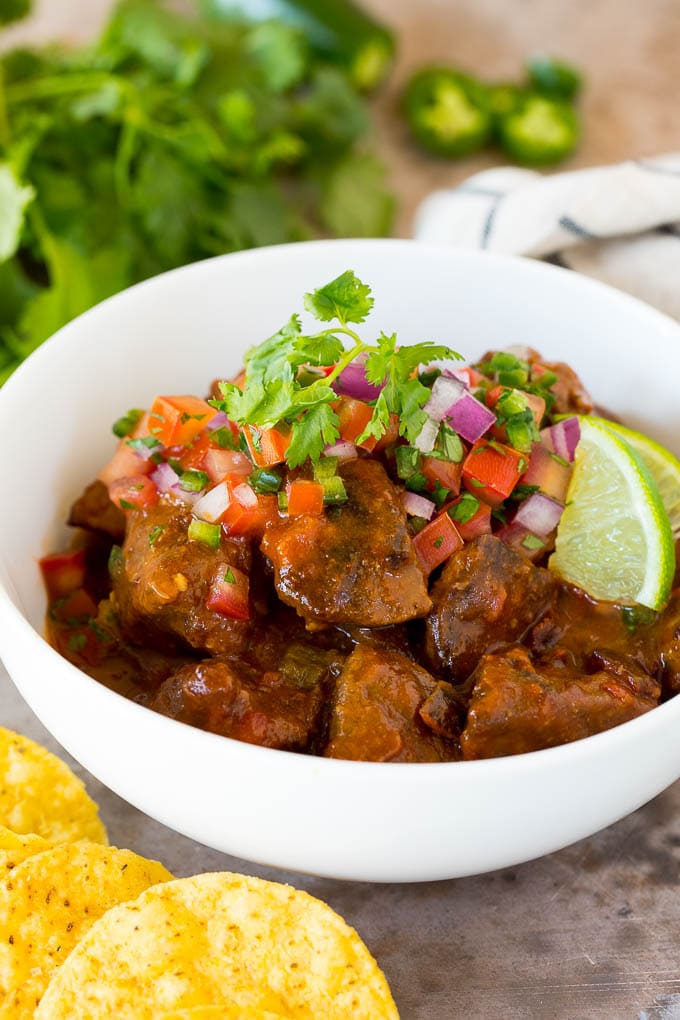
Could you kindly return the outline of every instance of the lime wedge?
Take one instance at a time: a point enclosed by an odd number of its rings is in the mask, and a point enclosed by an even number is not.
[[[584,416],[580,418],[581,438],[576,451],[574,469],[567,496],[567,503],[558,528],[554,552],[549,563],[550,569],[569,582],[579,586],[596,599],[628,605],[639,604],[657,610],[663,607],[670,592],[675,567],[674,544],[670,523],[654,479],[642,458],[601,420]]]
[[[653,477],[670,521],[671,527],[675,538],[680,537],[680,460],[660,444],[646,436],[614,422],[599,418],[593,419],[601,423],[635,450],[643,460]]]

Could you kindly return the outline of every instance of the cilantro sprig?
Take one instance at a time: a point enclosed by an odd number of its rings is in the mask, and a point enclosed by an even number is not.
[[[282,426],[290,430],[291,440],[285,457],[290,467],[301,466],[308,458],[317,461],[326,445],[334,443],[340,435],[338,414],[331,405],[339,399],[332,385],[348,365],[365,354],[365,373],[369,382],[382,388],[377,400],[370,402],[374,412],[357,442],[361,443],[370,437],[381,438],[388,429],[392,413],[399,417],[399,433],[413,443],[428,416],[423,409],[432,391],[418,379],[418,368],[435,360],[460,359],[461,355],[446,346],[428,341],[409,346],[398,347],[396,334],[381,333],[374,343],[366,342],[350,325],[364,323],[375,303],[370,287],[359,279],[352,270],[347,270],[327,284],[305,295],[304,307],[318,322],[335,324],[316,332],[304,334],[300,317],[294,314],[278,332],[247,353],[245,361],[245,382],[242,390],[234,383],[220,382],[221,399],[212,402],[240,426],[255,426],[266,429]],[[317,377],[308,367],[327,369]]]

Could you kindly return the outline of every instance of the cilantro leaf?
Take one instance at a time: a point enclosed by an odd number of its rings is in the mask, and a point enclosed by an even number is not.
[[[347,322],[360,323],[366,319],[372,308],[374,302],[370,287],[359,280],[352,270],[347,270],[334,280],[313,292],[305,294],[304,301],[305,308],[320,321],[330,321],[337,318],[344,326]]]
[[[303,464],[307,458],[314,460],[319,458],[325,446],[336,442],[339,436],[339,420],[337,415],[327,402],[309,408],[299,420],[293,430],[291,443],[288,449],[286,456],[289,467],[293,468]]]
[[[342,356],[344,349],[343,341],[332,334],[321,334],[314,336],[303,336],[295,341],[295,347],[303,359],[302,363],[306,363],[317,366],[325,366],[334,365]]]
[[[301,330],[300,318],[294,314],[283,327],[261,344],[251,349],[246,355],[245,361],[249,382],[265,384],[278,378],[286,366],[290,365],[291,354],[296,349],[293,342],[300,336]],[[306,359],[302,355],[300,364]]]

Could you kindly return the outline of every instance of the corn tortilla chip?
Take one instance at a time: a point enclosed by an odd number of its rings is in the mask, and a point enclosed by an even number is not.
[[[291,1020],[287,1017],[254,1008],[248,1008],[226,1005],[217,1005],[213,1006],[199,1006],[189,1007],[162,1014],[157,1020]]]
[[[277,1013],[302,1020],[399,1020],[385,977],[359,937],[329,906],[294,888],[236,874],[218,873],[183,879],[146,891],[135,901],[115,908],[93,926],[53,979],[35,1015],[36,1020],[102,1020],[105,1016],[123,1020],[157,1020],[165,1011],[228,1001],[236,1007]]]
[[[73,773],[64,762],[30,739],[0,727],[0,823],[20,834],[34,833],[54,843],[86,839],[100,843],[107,843],[106,831],[98,816],[98,808],[88,795],[82,782]]]
[[[0,826],[0,881],[19,864],[26,859],[34,855],[51,849],[52,844],[41,837],[33,834],[20,835],[7,828]]]
[[[133,900],[148,887],[173,878],[162,865],[142,858],[131,852],[91,843],[64,843],[25,860],[0,882],[0,1017],[15,1020],[32,1018],[36,1007],[55,970],[62,964],[79,940],[108,909],[124,901]]]

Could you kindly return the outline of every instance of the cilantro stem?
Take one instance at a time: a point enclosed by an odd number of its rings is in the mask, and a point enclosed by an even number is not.
[[[16,103],[97,89],[107,84],[112,83],[127,86],[120,79],[105,72],[88,72],[80,74],[47,76],[36,80],[22,81],[9,85],[6,91],[8,103]]]
[[[350,348],[336,364],[331,373],[323,379],[324,385],[330,385],[353,360],[360,354],[371,349],[371,345],[364,343],[354,331],[344,326],[330,329],[321,332],[316,335],[320,337],[324,336],[341,334],[349,336],[355,343],[354,347]]]

